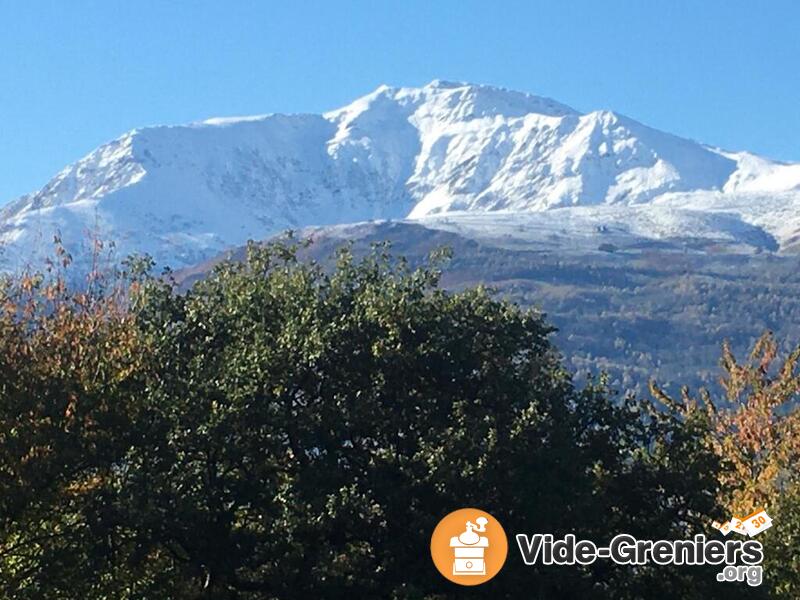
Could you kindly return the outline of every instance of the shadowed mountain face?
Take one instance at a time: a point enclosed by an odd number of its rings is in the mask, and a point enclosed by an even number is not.
[[[274,115],[210,120],[189,125],[152,127],[131,131],[66,168],[41,189],[0,209],[0,238],[6,270],[39,261],[51,252],[51,241],[56,231],[79,263],[88,261],[94,238],[115,243],[118,255],[146,251],[161,265],[182,268],[206,259],[250,239],[263,239],[287,228],[348,223],[373,219],[432,219],[454,213],[502,218],[505,213],[523,214],[530,238],[538,239],[540,229],[570,229],[573,221],[602,227],[607,219],[651,239],[690,237],[743,237],[744,244],[765,249],[795,245],[800,226],[800,165],[776,163],[750,154],[725,152],[653,129],[609,110],[583,114],[547,98],[486,86],[435,81],[421,88],[381,88],[345,107],[322,115]]]

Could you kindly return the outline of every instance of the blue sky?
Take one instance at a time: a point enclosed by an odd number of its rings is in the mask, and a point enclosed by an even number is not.
[[[747,149],[779,159],[800,161],[800,1],[687,0],[473,2],[469,1],[339,2],[200,1],[0,0],[0,204],[37,188],[68,163],[133,127],[165,123],[180,123],[208,117],[276,112],[317,112],[340,106],[382,84],[419,86],[435,78],[488,83],[549,96],[582,110],[610,108],[665,130],[729,149]]]

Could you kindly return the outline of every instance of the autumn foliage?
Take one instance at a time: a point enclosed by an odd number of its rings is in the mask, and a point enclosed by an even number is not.
[[[720,468],[718,472],[720,505],[727,511],[720,517],[745,516],[761,506],[777,517],[774,531],[768,531],[760,538],[766,545],[769,563],[765,570],[782,597],[795,598],[800,590],[797,565],[800,558],[800,543],[797,538],[797,507],[800,496],[800,415],[797,404],[800,397],[800,346],[781,360],[778,351],[778,344],[771,333],[767,331],[755,344],[745,362],[737,360],[727,342],[722,347],[720,388],[725,394],[717,399],[707,390],[700,390],[698,399],[691,397],[688,388],[683,388],[680,402],[671,398],[653,382],[650,392],[670,409],[689,417],[701,414],[706,423],[706,443],[720,459]]]

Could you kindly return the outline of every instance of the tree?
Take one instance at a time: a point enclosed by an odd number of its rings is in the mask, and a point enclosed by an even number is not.
[[[796,598],[800,589],[800,579],[797,567],[800,561],[800,480],[797,469],[800,458],[800,413],[797,403],[800,394],[799,347],[777,365],[778,346],[771,332],[766,332],[755,344],[746,362],[737,361],[728,343],[724,343],[721,362],[723,373],[720,383],[726,397],[715,401],[708,390],[700,390],[699,399],[691,397],[687,388],[683,388],[681,401],[677,402],[664,393],[655,383],[651,384],[652,393],[674,411],[686,415],[704,414],[706,444],[719,457],[722,466],[718,471],[720,503],[727,511],[721,518],[725,520],[732,515],[745,516],[760,507],[766,507],[775,520],[773,528],[758,536],[766,551],[765,572],[777,597]]]
[[[0,555],[3,592],[16,598],[269,598],[346,597],[441,598],[464,594],[438,575],[427,556],[429,537],[439,519],[455,508],[474,505],[489,511],[515,531],[571,533],[601,542],[622,531],[646,538],[687,536],[705,529],[705,516],[717,510],[717,454],[707,447],[701,412],[684,419],[631,398],[615,401],[603,380],[577,391],[548,337],[552,331],[540,314],[497,299],[480,287],[453,294],[440,290],[435,267],[412,268],[379,246],[361,260],[343,249],[332,272],[298,259],[295,244],[249,245],[246,261],[225,263],[182,295],[167,282],[132,269],[134,283],[121,294],[88,298],[58,287],[59,311],[37,301],[30,306],[7,294],[0,351],[0,431],[5,445],[0,457]],[[525,567],[511,556],[502,574],[475,592],[489,597],[518,597],[521,589],[538,598],[675,596],[705,599],[718,584],[706,571],[616,567],[601,563],[585,568]],[[51,292],[23,284],[21,292],[47,298]]]
[[[100,296],[69,292],[62,277],[22,276],[17,282],[6,281],[0,288],[0,536],[0,586],[5,597],[71,598],[85,587],[83,581],[97,582],[97,590],[106,585],[98,579],[110,577],[116,567],[117,540],[112,535],[113,503],[118,475],[129,447],[138,443],[141,398],[145,392],[139,331],[119,295],[113,292]]]

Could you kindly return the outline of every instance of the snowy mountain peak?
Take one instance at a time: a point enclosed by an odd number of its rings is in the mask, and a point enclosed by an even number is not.
[[[14,267],[50,252],[48,241],[56,229],[73,252],[87,243],[87,231],[115,241],[120,253],[149,252],[161,263],[176,266],[191,264],[250,238],[263,238],[282,229],[374,219],[421,218],[450,213],[535,212],[574,207],[649,205],[662,212],[672,199],[691,196],[708,211],[733,210],[745,218],[751,197],[761,204],[756,220],[773,235],[795,237],[800,228],[793,218],[770,221],[764,202],[778,195],[784,204],[800,196],[800,165],[779,163],[747,153],[726,152],[656,130],[610,110],[582,113],[548,98],[491,86],[435,80],[420,88],[382,86],[348,105],[324,114],[268,114],[250,117],[216,118],[186,125],[136,129],[103,146],[61,171],[43,188],[0,209],[0,244],[7,267]]]
[[[467,86],[471,84],[469,84],[462,82],[456,82],[440,79],[435,79],[423,87],[430,88],[438,88],[449,89]]]
[[[430,117],[440,121],[466,121],[478,118],[501,116],[505,118],[521,117],[528,114],[537,114],[551,116],[563,116],[578,113],[573,109],[548,98],[492,86],[435,80],[420,88],[400,88],[381,85],[375,91],[362,97],[345,107],[326,113],[325,117],[335,120],[351,118],[366,111],[388,110],[390,106],[402,113],[416,113],[418,118]]]

